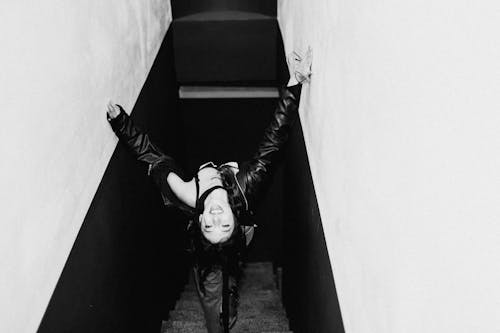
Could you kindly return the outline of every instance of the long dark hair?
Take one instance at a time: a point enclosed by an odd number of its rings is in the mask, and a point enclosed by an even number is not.
[[[245,236],[235,218],[235,227],[229,239],[223,242],[215,244],[208,241],[202,233],[200,224],[197,220],[192,222],[189,229],[191,246],[190,252],[193,254],[198,272],[200,287],[203,291],[203,282],[210,273],[218,269],[226,269],[231,276],[239,277],[240,273],[240,269],[239,264],[244,254],[245,246]]]
[[[223,165],[218,168],[221,177],[222,185],[227,192],[228,200],[234,215],[235,215],[239,220],[247,209],[247,205],[246,200],[241,192],[241,189],[237,181],[234,171],[233,167],[227,165]]]

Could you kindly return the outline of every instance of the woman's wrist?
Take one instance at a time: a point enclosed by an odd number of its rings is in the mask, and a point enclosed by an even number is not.
[[[110,101],[107,106],[107,116],[110,121],[115,119],[119,117],[121,113],[123,113],[122,107],[118,105],[113,103]]]
[[[289,80],[287,84],[287,87],[291,87],[296,85],[299,84],[299,83],[295,77],[295,75],[291,75]]]

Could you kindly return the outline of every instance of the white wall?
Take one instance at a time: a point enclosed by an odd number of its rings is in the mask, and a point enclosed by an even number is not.
[[[168,0],[135,1],[131,0],[30,1],[24,0],[9,0],[0,2],[0,111],[2,122],[0,133],[0,322],[0,332],[35,332],[42,317],[76,236],[117,141],[105,119],[105,105],[110,98],[123,104],[128,111],[132,108],[171,20],[170,4]]]
[[[393,0],[370,1],[366,0],[279,0],[279,16],[287,52],[312,46],[314,54],[312,83],[303,92],[301,115],[305,139],[346,332],[419,332],[500,332],[500,2],[493,0],[474,1],[432,0],[409,1]]]

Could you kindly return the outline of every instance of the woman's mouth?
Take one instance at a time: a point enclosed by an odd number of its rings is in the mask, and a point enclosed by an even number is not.
[[[219,214],[223,213],[223,210],[221,206],[219,205],[215,205],[211,207],[209,211],[210,214]]]

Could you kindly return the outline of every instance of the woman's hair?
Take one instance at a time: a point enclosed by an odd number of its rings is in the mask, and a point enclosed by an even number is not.
[[[238,274],[238,264],[245,248],[245,236],[236,219],[233,232],[227,240],[220,243],[214,244],[207,240],[201,231],[200,223],[194,221],[189,228],[191,243],[191,252],[195,255],[195,259],[197,263],[202,281],[206,275],[216,267],[225,267],[232,271],[233,274]]]
[[[237,181],[236,176],[232,167],[228,165],[223,165],[219,167],[219,173],[221,177],[222,185],[226,191],[228,196],[228,200],[232,210],[236,218],[240,218],[243,212],[247,209],[245,199],[242,193]]]

